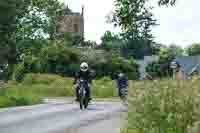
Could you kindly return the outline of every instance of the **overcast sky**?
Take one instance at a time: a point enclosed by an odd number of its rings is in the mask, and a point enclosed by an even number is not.
[[[189,44],[196,42],[200,42],[200,37],[199,39],[200,31],[200,16],[199,9],[200,1],[198,0],[178,0],[178,1],[174,7],[160,7],[156,6],[156,2],[152,4],[157,7],[153,10],[156,19],[158,20],[159,26],[153,28],[153,33],[156,38],[156,41],[165,44],[170,45],[168,44],[174,43],[180,45],[184,47],[188,45]],[[71,9],[76,12],[80,12],[81,11],[81,7],[84,3],[85,9],[85,38],[88,40],[92,40],[99,41],[101,36],[103,35],[106,30],[110,30],[114,32],[117,32],[121,30],[114,28],[112,24],[110,24],[106,23],[106,16],[109,12],[113,10],[114,8],[113,4],[114,0],[65,0],[65,1],[66,5],[67,3]],[[60,0],[60,1],[64,1],[64,0]]]

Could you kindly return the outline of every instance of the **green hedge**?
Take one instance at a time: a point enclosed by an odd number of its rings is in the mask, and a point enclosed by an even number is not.
[[[32,93],[28,90],[22,90],[22,89],[12,85],[13,86],[8,86],[4,88],[1,88],[0,95],[0,108],[2,108],[14,106],[23,106],[36,104],[41,103],[41,98],[38,96]]]
[[[75,75],[73,74],[79,70],[80,63],[84,61],[88,63],[91,68],[96,72],[96,76],[99,77],[110,76],[114,73],[119,72],[117,71],[122,70],[128,74],[130,79],[138,79],[139,75],[138,70],[138,66],[135,61],[136,60],[132,59],[127,60],[123,58],[116,54],[108,53],[107,52],[102,50],[100,51],[92,49],[93,50],[83,50],[87,52],[85,54],[83,51],[82,53],[80,49],[65,47],[67,46],[57,45],[50,45],[50,46],[43,48],[39,57],[35,57],[34,55],[25,55],[23,61],[18,64],[15,66],[15,70],[13,74],[14,79],[18,81],[22,81],[24,77],[25,73],[47,73],[58,74],[64,76],[71,77]]]

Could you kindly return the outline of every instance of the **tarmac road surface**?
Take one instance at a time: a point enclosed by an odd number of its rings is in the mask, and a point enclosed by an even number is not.
[[[0,109],[0,133],[91,133],[102,133],[100,132],[107,133],[119,133],[121,124],[121,118],[120,116],[121,112],[127,111],[127,107],[123,106],[120,102],[92,102],[89,106],[87,110],[80,111],[78,104],[73,102],[64,102],[59,100],[55,100],[45,104],[23,107],[12,108],[4,109]]]

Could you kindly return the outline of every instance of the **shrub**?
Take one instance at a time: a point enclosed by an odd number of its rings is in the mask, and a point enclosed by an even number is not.
[[[14,106],[23,106],[36,104],[41,103],[41,98],[32,94],[28,91],[24,90],[20,90],[18,87],[17,90],[15,86],[14,88],[10,87],[12,88],[6,88],[6,90],[0,97],[0,108]]]
[[[23,79],[26,71],[24,65],[22,64],[17,64],[15,67],[14,74],[13,72],[13,77],[16,81],[21,82]]]
[[[72,67],[71,68],[72,64],[79,64],[79,55],[80,51],[78,49],[67,47],[63,45],[58,44],[56,45],[51,45],[42,49],[41,54],[40,60],[41,68],[41,72],[52,73],[65,73],[70,71],[71,73],[71,70],[74,71]],[[74,67],[75,69],[77,68],[75,67]]]
[[[29,72],[35,73],[40,72],[40,64],[39,60],[41,60],[39,58],[32,55],[26,55],[24,58],[23,62],[21,63],[23,64],[25,69],[27,73],[31,73]]]
[[[60,79],[64,78],[58,75],[52,74],[38,74],[40,73],[36,74],[30,73],[28,74],[26,74],[24,80],[23,79],[23,84],[31,85],[32,84],[50,84],[56,80],[59,79]]]
[[[59,74],[65,76],[69,76],[69,77],[73,76],[75,72],[79,70],[80,64],[82,62],[88,62],[91,68],[95,70],[98,77],[110,76],[112,72],[113,73],[116,72],[120,69],[123,69],[123,71],[127,72],[130,78],[132,79],[136,79],[138,78],[138,74],[136,62],[132,59],[132,62],[131,60],[127,60],[119,55],[120,54],[115,51],[106,52],[105,50],[98,50],[85,48],[83,49],[79,49],[66,46],[61,43],[57,43],[57,44],[52,43],[51,45],[47,46],[41,48],[40,52],[41,53],[36,55],[32,55],[32,53],[28,53],[24,56],[23,61],[16,66],[16,70],[14,74],[14,79],[18,80],[16,81],[20,81],[23,79],[24,73],[50,73]]]
[[[102,78],[98,80],[96,80],[93,82],[91,90],[92,90],[92,95],[95,97],[104,98],[108,98],[117,96],[118,92],[117,94],[117,89],[115,85],[115,81],[114,83],[109,77],[105,77],[103,78]]]
[[[26,96],[10,96],[9,99],[13,101],[15,104],[15,106],[30,105],[31,105],[32,102],[30,97]]]
[[[25,89],[28,88],[33,93],[40,96],[55,96],[53,97],[60,96],[71,96],[74,94],[72,86],[72,79],[70,78],[65,78],[58,75],[50,74],[26,74],[26,75],[22,83],[21,88]]]
[[[0,96],[0,108],[8,107],[11,106],[15,106],[15,102],[13,101],[9,98],[4,96]]]

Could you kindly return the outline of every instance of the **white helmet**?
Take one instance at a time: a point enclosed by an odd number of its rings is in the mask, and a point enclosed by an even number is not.
[[[86,72],[88,69],[88,64],[86,62],[82,62],[84,63],[81,63],[80,68],[81,71]]]
[[[125,74],[121,73],[119,75],[120,78],[124,77],[124,75]]]

